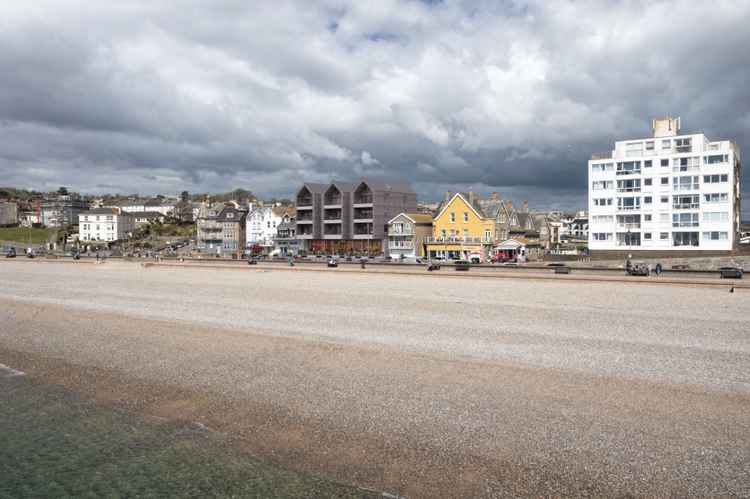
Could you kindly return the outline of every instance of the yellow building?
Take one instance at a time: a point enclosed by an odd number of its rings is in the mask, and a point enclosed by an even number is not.
[[[426,253],[430,258],[479,260],[486,261],[495,238],[496,225],[494,219],[486,216],[480,206],[478,197],[471,193],[456,193],[441,204],[438,213],[433,222],[433,235],[425,240]]]

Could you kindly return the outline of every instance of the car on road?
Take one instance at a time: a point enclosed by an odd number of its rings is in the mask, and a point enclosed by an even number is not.
[[[15,258],[16,256],[16,251],[14,247],[8,247],[4,252],[6,258]]]

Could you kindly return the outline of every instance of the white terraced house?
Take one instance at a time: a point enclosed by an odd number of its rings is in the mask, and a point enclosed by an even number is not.
[[[594,254],[604,254],[608,252],[642,253],[664,251],[674,254],[681,251],[715,253],[729,252],[737,247],[740,222],[740,151],[736,144],[730,140],[711,141],[703,133],[681,134],[679,118],[665,118],[652,121],[653,137],[642,139],[616,141],[614,151],[603,154],[594,154],[588,164],[589,249]]]
[[[130,236],[135,227],[135,218],[130,214],[122,212],[115,208],[100,208],[82,212],[78,215],[79,221],[79,237],[81,241],[103,241],[108,242],[126,239]]]

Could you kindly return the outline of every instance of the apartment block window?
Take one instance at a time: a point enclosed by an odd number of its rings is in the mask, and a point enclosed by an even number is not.
[[[660,185],[668,185],[669,183],[669,177],[661,177],[660,181]]]
[[[699,241],[698,232],[673,232],[673,246],[699,246]]]
[[[683,176],[679,177],[673,177],[673,190],[676,191],[697,190],[699,187],[699,176]]]
[[[647,222],[651,222],[652,220],[652,215],[650,214],[645,214],[644,217],[644,221]]]
[[[451,223],[455,223],[456,221],[456,216],[455,212],[451,212],[450,215],[450,221]]]
[[[652,196],[645,196],[643,199],[644,204],[652,204],[652,200],[653,200]]]
[[[660,162],[660,166],[663,167],[668,167],[669,165],[669,159],[661,159]]]
[[[729,212],[703,212],[703,222],[729,222]]]
[[[469,220],[469,216],[468,212],[464,212],[463,215],[463,220],[464,222],[468,222]]]
[[[703,178],[704,183],[724,183],[728,182],[728,175],[726,174],[723,174],[719,175],[704,175]]]
[[[691,144],[691,138],[683,138],[679,139],[675,139],[675,148],[678,153],[691,152],[692,149]]]
[[[668,240],[669,238],[669,232],[660,232],[660,240]]]
[[[604,172],[613,171],[614,167],[614,163],[603,163],[599,164],[593,164],[592,167],[592,172]]]
[[[641,186],[641,179],[628,179],[626,180],[617,180],[617,192],[640,192]]]
[[[484,241],[487,242],[491,241],[491,231],[489,230],[485,230],[484,233]]]
[[[626,143],[626,156],[630,157],[635,156],[643,156],[643,143],[641,142]]]
[[[672,215],[673,221],[672,225],[677,228],[684,227],[699,227],[699,213],[677,213]]]
[[[673,172],[683,172],[687,171],[694,170],[700,167],[700,157],[686,157],[682,158],[675,158],[673,161]]]
[[[597,206],[611,206],[612,204],[612,198],[595,198],[594,201],[594,205]]]
[[[593,240],[598,241],[611,241],[612,239],[612,233],[593,233]]]
[[[638,161],[630,161],[626,162],[617,162],[616,175],[626,175],[641,174],[641,163]]]
[[[704,195],[704,201],[707,203],[713,203],[728,202],[728,193],[711,193]]]
[[[698,209],[700,204],[700,197],[697,193],[693,195],[681,195],[673,196],[673,209]]]
[[[662,150],[671,150],[671,140],[669,139],[664,139],[666,140],[662,140],[662,146],[661,144]]]
[[[640,209],[641,199],[640,197],[625,197],[621,198],[618,198],[618,210],[631,210]]]
[[[613,181],[594,181],[592,184],[592,190],[605,190],[612,189],[614,184]]]
[[[644,168],[651,168],[653,165],[653,161],[651,160],[645,160],[644,163]]]
[[[668,203],[669,201],[669,197],[667,196],[661,196],[660,198],[660,202],[663,203]]]
[[[612,215],[594,215],[592,218],[592,222],[595,223],[599,224],[612,223],[614,219]]]
[[[652,238],[652,233],[648,232],[647,232],[643,234],[644,241],[645,240],[651,240]]]
[[[653,153],[655,146],[655,145],[654,141],[646,141],[645,144],[645,149],[647,153]]]
[[[711,165],[728,163],[729,159],[729,155],[723,154],[725,155],[710,155],[704,157],[704,164]]]
[[[716,241],[723,240],[728,240],[728,232],[709,231],[711,232],[703,232],[703,239],[706,240]]]
[[[644,185],[647,186],[652,186],[652,183],[653,179],[651,178],[648,178],[644,179]]]

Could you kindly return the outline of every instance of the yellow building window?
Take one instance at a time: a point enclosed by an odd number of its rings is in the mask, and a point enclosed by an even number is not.
[[[469,220],[469,216],[468,212],[464,212],[463,215],[464,222],[468,222]]]
[[[456,221],[456,216],[455,212],[451,212],[450,215],[450,221],[451,223],[455,223]]]

